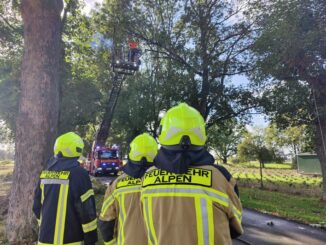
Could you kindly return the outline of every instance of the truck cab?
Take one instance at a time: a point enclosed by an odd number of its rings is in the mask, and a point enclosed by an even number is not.
[[[96,146],[94,150],[90,153],[88,157],[88,161],[85,168],[87,169],[90,174],[96,176],[112,174],[117,175],[117,174],[122,166],[122,162],[119,156],[119,149],[117,146],[109,147],[104,147]]]

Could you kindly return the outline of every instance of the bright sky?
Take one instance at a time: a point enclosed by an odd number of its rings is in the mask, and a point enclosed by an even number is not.
[[[95,6],[96,3],[101,3],[104,1],[102,0],[84,0],[85,4],[86,5],[84,11],[86,12],[84,13],[89,13]]]

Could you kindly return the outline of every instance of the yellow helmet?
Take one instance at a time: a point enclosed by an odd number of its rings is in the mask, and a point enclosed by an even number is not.
[[[193,146],[204,146],[207,138],[206,133],[205,126],[205,122],[203,118],[199,112],[194,108],[190,106],[185,103],[180,103],[180,104],[168,110],[164,117],[162,119],[160,123],[160,132],[158,137],[159,141],[162,146],[174,146],[182,144],[183,139],[187,138],[189,144]]]
[[[58,137],[55,142],[54,147],[54,155],[58,155],[60,153],[65,157],[77,157],[81,156],[84,145],[83,141],[80,136],[73,132],[68,132]]]
[[[145,158],[147,162],[152,163],[156,155],[158,150],[158,146],[157,143],[154,138],[147,133],[142,133],[144,134],[139,135],[133,139],[133,140],[130,144],[130,146],[129,159],[134,162],[139,162],[144,158]]]

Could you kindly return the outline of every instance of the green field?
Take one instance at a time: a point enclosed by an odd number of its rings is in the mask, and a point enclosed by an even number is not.
[[[292,169],[292,164],[287,162],[288,163],[279,164],[281,163],[265,163],[265,169]],[[238,166],[250,168],[259,168],[260,166],[259,162],[257,161],[251,161],[249,162],[242,163],[236,164],[229,164],[232,166]]]
[[[302,223],[316,224],[325,228],[326,224],[326,207],[325,203],[321,202],[319,198],[302,196],[283,194],[285,193],[274,192],[248,188],[240,188],[241,201],[244,207],[252,209],[287,218],[291,220],[301,221]]]
[[[319,175],[318,177],[300,174],[295,170],[283,168],[282,170],[279,166],[284,164],[274,164],[272,168],[267,168],[263,169],[263,178],[264,188],[267,190],[280,192],[292,194],[309,196],[314,197],[320,197],[322,190],[322,179]],[[260,173],[259,168],[253,167],[248,167],[248,165],[243,165],[237,164],[239,165],[224,165],[231,173],[233,177],[237,179],[239,186],[243,187],[254,188],[260,188]]]

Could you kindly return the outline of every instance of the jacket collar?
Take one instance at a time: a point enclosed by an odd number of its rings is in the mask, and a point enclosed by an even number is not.
[[[213,165],[215,161],[214,157],[204,148],[199,150],[189,151],[186,150],[182,151],[175,151],[166,149],[163,147],[161,147],[155,159],[154,158],[154,163],[157,168],[165,170],[169,172],[180,174],[186,173],[189,167],[190,166],[194,166]]]
[[[77,158],[71,158],[61,157],[53,156],[48,162],[47,168],[48,170],[57,171],[68,170],[75,167],[79,166],[78,160],[78,156]]]
[[[146,165],[144,164],[138,164],[134,163],[130,160],[128,158],[128,161],[124,167],[123,165],[122,171],[128,175],[134,178],[140,178],[144,175],[146,171],[149,167],[153,166],[153,164],[146,163]]]

